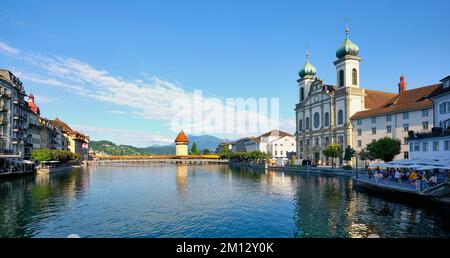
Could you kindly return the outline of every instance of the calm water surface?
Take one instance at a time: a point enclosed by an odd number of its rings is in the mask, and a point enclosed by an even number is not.
[[[0,182],[0,237],[65,237],[70,234],[77,234],[83,237],[364,237],[373,233],[386,237],[450,237],[450,220],[447,212],[436,209],[415,207],[373,196],[352,189],[352,182],[348,178],[233,169],[223,166],[150,165],[144,166],[93,167],[86,169],[78,169],[73,172],[46,176],[41,175]]]

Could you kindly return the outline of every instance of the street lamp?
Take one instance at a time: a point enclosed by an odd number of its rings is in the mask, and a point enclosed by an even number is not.
[[[358,154],[355,155],[356,161],[356,179],[358,179]]]

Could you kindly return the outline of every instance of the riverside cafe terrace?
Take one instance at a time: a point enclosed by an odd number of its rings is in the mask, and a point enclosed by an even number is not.
[[[450,158],[437,160],[421,158],[419,159],[408,159],[391,161],[386,163],[376,163],[369,166],[367,175],[362,175],[362,179],[372,181],[377,184],[384,185],[404,190],[423,192],[437,188],[448,183],[450,174]]]

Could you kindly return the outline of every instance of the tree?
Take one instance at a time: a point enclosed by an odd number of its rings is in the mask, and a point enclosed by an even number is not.
[[[49,149],[44,148],[40,149],[33,149],[31,155],[32,160],[40,162],[44,161],[48,161],[52,160],[51,150]]]
[[[71,161],[76,161],[80,159],[80,155],[71,152],[67,150],[51,150],[46,148],[42,148],[40,149],[36,149],[32,150],[31,156],[32,160],[40,162],[47,161],[58,161],[62,163],[63,164],[65,164]]]
[[[210,154],[210,150],[208,149],[204,149],[203,152],[204,155],[206,155]]]
[[[337,144],[330,144],[323,152],[323,154],[327,157],[331,157],[332,159],[333,168],[335,166],[334,159],[342,156],[343,152],[341,145]]]
[[[199,155],[201,153],[199,152],[201,151],[197,150],[197,146],[195,142],[194,142],[191,148],[191,154],[195,155]]]
[[[349,145],[348,145],[345,150],[344,157],[343,159],[348,162],[349,161],[355,156],[356,151]]]
[[[399,154],[401,149],[401,141],[397,139],[392,139],[388,137],[386,137],[377,140],[367,145],[367,149],[368,155],[374,159],[380,159],[384,161],[384,162],[388,162],[393,160],[395,156]]]

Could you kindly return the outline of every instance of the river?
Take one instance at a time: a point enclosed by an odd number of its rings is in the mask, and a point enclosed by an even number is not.
[[[118,166],[79,168],[71,172],[48,175],[39,175],[0,181],[0,237],[66,237],[72,233],[84,237],[366,237],[370,234],[376,234],[382,237],[450,237],[449,212],[430,207],[413,206],[354,190],[350,178],[313,175],[301,175],[294,173],[271,172],[243,169],[232,169],[225,165],[163,165],[129,166]]]

